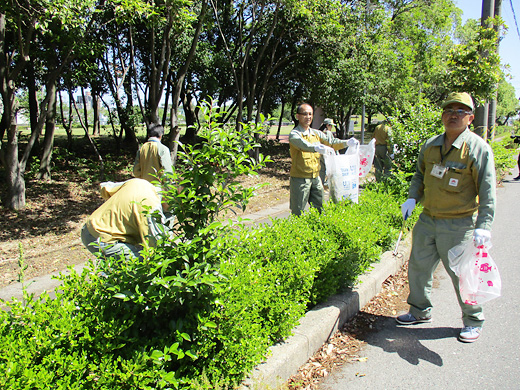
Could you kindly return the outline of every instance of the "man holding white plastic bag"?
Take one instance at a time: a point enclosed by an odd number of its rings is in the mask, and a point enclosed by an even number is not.
[[[466,93],[450,93],[441,106],[444,110],[442,116],[445,133],[431,138],[421,147],[418,159],[416,172],[412,179],[409,191],[409,198],[401,207],[404,220],[412,213],[417,201],[421,201],[424,208],[413,230],[413,241],[408,273],[410,292],[408,299],[410,306],[409,312],[397,317],[397,322],[402,325],[431,322],[432,304],[430,298],[434,270],[441,259],[453,283],[462,312],[463,327],[459,335],[459,340],[465,342],[474,342],[480,337],[484,320],[482,306],[467,304],[461,300],[458,278],[450,268],[448,257],[449,250],[462,242],[473,239],[475,246],[490,245],[491,231],[496,201],[496,186],[494,160],[491,148],[482,138],[470,131],[468,127],[474,118],[474,106],[471,96]]]
[[[324,154],[343,149],[355,143],[355,139],[346,140],[342,140],[335,138],[328,140],[326,135],[321,131],[311,128],[313,117],[313,107],[305,103],[297,106],[296,117],[298,124],[291,132],[289,136],[290,152],[292,162],[290,172],[290,208],[293,215],[301,215],[308,202],[312,206],[321,210],[323,203],[323,196],[324,190],[320,175],[320,154]]]

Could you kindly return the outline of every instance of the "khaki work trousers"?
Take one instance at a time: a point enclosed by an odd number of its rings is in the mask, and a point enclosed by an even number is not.
[[[312,207],[316,207],[318,210],[322,210],[323,202],[324,190],[320,176],[311,179],[303,178],[290,177],[290,207],[292,214],[300,216],[309,202]]]
[[[482,306],[465,304],[461,299],[459,289],[459,279],[449,267],[448,251],[455,246],[466,240],[471,240],[475,222],[474,217],[451,219],[439,219],[430,217],[422,213],[413,230],[412,243],[412,249],[409,264],[408,274],[410,293],[407,301],[410,306],[410,312],[415,318],[431,316],[432,304],[430,298],[434,272],[441,259],[447,272],[451,278],[462,313],[463,326],[481,327],[484,321]]]

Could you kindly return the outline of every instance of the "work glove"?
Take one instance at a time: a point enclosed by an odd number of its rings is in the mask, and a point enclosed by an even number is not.
[[[491,244],[491,232],[487,230],[483,229],[474,229],[473,240],[476,247],[479,247],[484,245],[486,246],[490,246]]]
[[[408,198],[401,206],[401,209],[404,221],[405,220],[406,222],[407,219],[412,213],[416,205],[416,200],[412,198]]]
[[[395,156],[394,153],[391,153],[389,156],[391,160],[394,160]]]
[[[359,145],[359,141],[353,137],[347,140],[347,146],[350,147],[357,147],[355,146]]]
[[[333,154],[334,150],[331,148],[327,146],[322,144],[317,144],[319,145],[314,146],[314,151],[323,155],[328,154]]]

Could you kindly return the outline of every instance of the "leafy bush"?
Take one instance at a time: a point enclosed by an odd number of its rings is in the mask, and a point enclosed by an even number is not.
[[[494,157],[496,174],[497,180],[501,180],[509,170],[517,165],[517,157],[518,151],[516,146],[509,137],[508,137],[501,140],[490,143],[492,148]]]
[[[428,101],[424,100],[417,103],[413,106],[404,111],[396,111],[393,116],[389,118],[392,128],[390,136],[390,143],[396,145],[396,149],[394,162],[399,170],[405,173],[414,173],[416,168],[417,160],[421,146],[431,137],[435,135],[440,134],[444,131],[441,118],[441,113],[438,108],[434,106]]]

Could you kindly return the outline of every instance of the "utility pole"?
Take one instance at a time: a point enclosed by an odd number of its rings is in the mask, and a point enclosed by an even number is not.
[[[479,135],[486,140],[488,139],[488,132],[490,140],[494,138],[494,133],[496,118],[496,93],[495,98],[476,107],[475,112],[474,128],[475,133]],[[502,0],[483,0],[482,4],[481,25],[485,27],[489,27],[488,18],[492,18],[501,14],[501,8]],[[482,57],[486,55],[486,53],[481,53]],[[498,26],[494,26],[495,29],[498,29]],[[496,50],[498,51],[498,41]]]
[[[497,94],[496,91],[493,98],[489,103],[488,116],[488,140],[493,141],[495,137],[496,121]],[[495,0],[494,5],[494,10],[493,17],[501,17],[501,10],[502,0]],[[499,50],[499,39],[498,37],[496,48],[497,54]],[[498,34],[500,26],[495,24],[494,27]]]
[[[486,101],[484,103],[477,106],[475,110],[474,128],[474,132],[479,135],[485,140],[487,140],[488,125],[489,105]],[[482,6],[481,21],[481,26],[487,26],[487,19],[494,16],[494,8],[495,0],[483,0]],[[486,53],[481,53],[482,57],[486,55]]]

